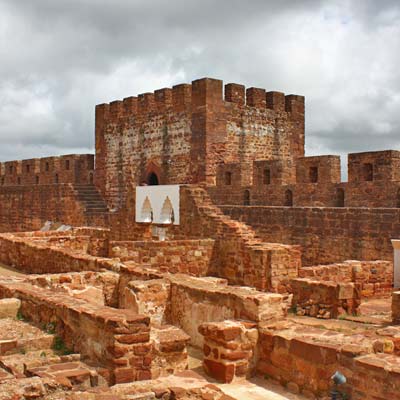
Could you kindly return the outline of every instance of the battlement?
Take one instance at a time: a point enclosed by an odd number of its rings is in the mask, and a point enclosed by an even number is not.
[[[116,122],[122,118],[134,117],[143,118],[153,115],[162,114],[169,112],[177,112],[190,111],[192,105],[213,104],[226,102],[242,106],[273,110],[277,112],[297,113],[304,114],[304,96],[291,94],[287,95],[281,92],[251,87],[246,89],[244,85],[233,83],[223,85],[223,81],[210,78],[204,78],[193,81],[189,84],[185,83],[176,85],[171,88],[164,88],[149,92],[102,104],[96,105],[96,118]]]
[[[240,177],[233,180],[241,186],[252,183],[252,162],[258,159],[273,159],[288,160],[304,156],[304,97],[280,92],[230,83],[225,85],[221,79],[203,78],[191,82],[136,95],[96,106],[96,185],[110,204],[122,203],[130,185],[150,184],[155,181],[162,184],[206,183],[214,186],[216,182],[217,165],[221,163],[241,163],[237,168]],[[245,141],[237,139],[241,136],[247,137]]]
[[[92,183],[94,171],[94,155],[88,154],[70,154],[61,156],[9,161],[0,163],[0,182],[1,186],[27,185],[73,183]]]
[[[380,151],[357,153],[348,154],[348,178],[349,182],[387,181],[400,181],[400,151],[388,150],[384,151]]]

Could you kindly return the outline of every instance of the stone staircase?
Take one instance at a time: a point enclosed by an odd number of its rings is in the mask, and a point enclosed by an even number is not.
[[[74,190],[78,199],[78,200],[82,202],[85,208],[85,212],[88,214],[99,214],[106,213],[109,211],[107,206],[104,200],[96,188],[93,184],[74,184]]]
[[[216,234],[224,233],[225,236],[230,230],[232,236],[240,237],[248,246],[258,246],[264,244],[261,238],[257,236],[252,228],[242,222],[234,220],[224,214],[212,201],[206,190],[201,187],[188,186],[187,188],[189,195],[195,204],[197,209],[205,216],[214,222],[213,228]]]
[[[255,234],[254,230],[244,223],[226,216],[212,201],[205,188],[198,186],[185,186],[186,194],[192,204],[187,211],[200,223],[190,225],[190,230],[193,236],[208,237],[216,240],[217,251],[218,255],[213,261],[214,273],[218,276],[228,279],[229,284],[253,286],[262,291],[285,292],[290,279],[298,276],[297,270],[301,262],[300,249],[296,246],[265,242]]]

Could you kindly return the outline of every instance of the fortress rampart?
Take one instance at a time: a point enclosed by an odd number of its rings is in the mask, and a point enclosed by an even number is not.
[[[154,179],[160,184],[198,183],[215,184],[218,164],[222,162],[237,162],[245,173],[255,159],[293,159],[304,156],[304,97],[276,92],[267,92],[263,89],[245,87],[238,84],[228,84],[223,87],[223,81],[205,78],[193,82],[155,91],[108,104],[101,104],[96,107],[96,184],[112,208],[123,205],[129,188]],[[243,184],[250,184],[253,176],[243,173]]]
[[[209,187],[209,191],[216,204],[275,206],[317,207],[371,207],[375,208],[386,207],[400,207],[400,151],[383,151],[348,154],[348,182],[342,182],[341,178],[340,157],[331,155],[323,156],[302,157],[295,160],[255,160],[252,165],[253,183],[247,186],[241,185],[243,172],[238,163],[230,163],[220,164],[217,169],[216,187]]]
[[[9,161],[0,163],[0,182],[1,186],[32,185],[45,185],[70,183],[81,184],[93,183],[94,165],[94,156],[90,154],[72,154],[55,157],[50,157],[30,159],[15,161]]]

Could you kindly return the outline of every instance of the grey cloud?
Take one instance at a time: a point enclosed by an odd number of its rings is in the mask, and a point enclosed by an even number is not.
[[[400,71],[398,67],[400,42],[400,6],[398,1],[352,0],[304,0],[300,1],[236,0],[151,0],[69,0],[0,0],[0,136],[3,145],[0,151],[0,159],[7,159],[48,155],[50,150],[57,154],[92,150],[94,141],[94,104],[103,102],[207,76],[269,89],[306,95],[307,152],[311,154],[322,153],[342,153],[380,148],[399,148]]]

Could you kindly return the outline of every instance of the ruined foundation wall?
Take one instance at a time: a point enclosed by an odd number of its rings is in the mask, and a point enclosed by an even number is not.
[[[0,298],[15,297],[21,300],[21,315],[40,326],[52,323],[56,326],[56,331],[62,338],[68,347],[80,353],[95,362],[109,369],[112,383],[122,383],[151,378],[151,351],[149,318],[135,313],[129,310],[123,310],[102,306],[97,306],[78,299],[74,299],[67,295],[56,294],[48,290],[23,283],[15,283],[5,280],[0,283]]]
[[[110,246],[109,257],[118,258],[123,262],[128,261],[133,261],[139,264],[144,264],[149,265],[163,272],[180,273],[184,273],[196,276],[208,276],[211,267],[210,263],[213,254],[214,240],[210,239],[205,239],[201,240],[179,240],[157,241],[142,241],[138,242],[128,241],[110,242]]]
[[[222,206],[221,210],[232,218],[246,223],[251,226],[260,237],[269,242],[274,242],[300,245],[306,250],[302,252],[303,266],[310,266],[318,264],[326,264],[350,259],[357,260],[393,260],[393,249],[390,239],[400,236],[400,210],[396,209],[338,208],[308,208],[286,207],[260,207],[256,206],[246,207]]]
[[[36,243],[24,237],[20,237],[9,234],[0,234],[0,262],[6,265],[17,267],[19,271],[30,274],[72,272],[91,271],[95,271],[100,268],[99,264],[100,258],[82,253],[77,253],[73,250],[63,248],[51,247],[48,242],[42,243]]]
[[[258,373],[266,378],[272,378],[277,380],[282,384],[309,397],[314,395],[321,397],[328,395],[331,388],[331,376],[338,370],[347,377],[347,383],[339,388],[354,400],[396,400],[400,389],[400,383],[397,356],[389,354],[370,354],[372,349],[359,344],[354,345],[355,339],[351,337],[352,343],[338,335],[338,339],[334,341],[335,333],[325,338],[316,330],[315,337],[293,337],[287,334],[260,328],[258,346],[259,352]]]
[[[374,261],[360,261],[350,260],[342,263],[301,268],[299,271],[299,278],[307,278],[319,281],[330,281],[338,283],[355,283],[362,297],[375,297],[389,294],[393,288],[393,277],[394,269],[393,262],[380,260]]]

